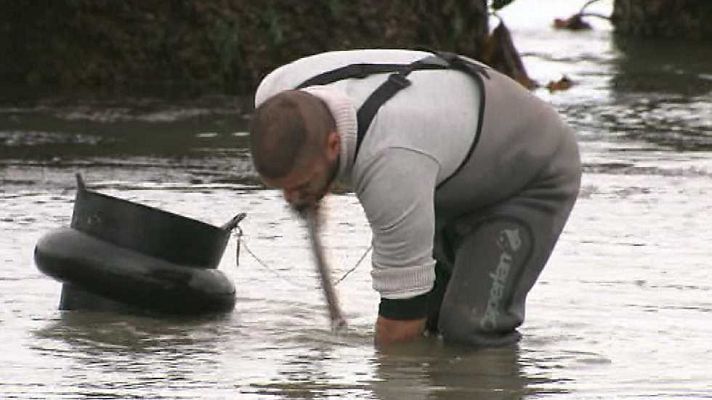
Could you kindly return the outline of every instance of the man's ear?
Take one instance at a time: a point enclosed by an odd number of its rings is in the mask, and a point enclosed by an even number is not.
[[[328,134],[327,139],[327,155],[330,161],[336,160],[339,156],[341,151],[340,136],[337,131],[333,131]]]

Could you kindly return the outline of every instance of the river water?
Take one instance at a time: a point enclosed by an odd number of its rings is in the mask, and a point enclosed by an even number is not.
[[[377,298],[370,286],[369,257],[337,287],[350,328],[339,336],[331,333],[304,229],[283,204],[278,193],[261,187],[251,168],[246,146],[245,116],[236,111],[238,99],[207,98],[185,103],[149,100],[83,101],[56,98],[2,106],[0,117],[0,398],[84,398],[405,399],[579,399],[640,398],[687,399],[712,398],[712,165],[712,47],[674,42],[632,44],[614,39],[606,21],[594,21],[596,30],[585,32],[557,32],[550,28],[551,19],[572,14],[582,2],[519,0],[503,12],[531,76],[542,84],[566,74],[577,84],[566,92],[535,91],[554,105],[578,132],[584,165],[582,193],[553,256],[530,296],[522,341],[514,348],[479,350],[444,346],[432,337],[380,353],[371,345]],[[239,266],[235,265],[235,241],[230,242],[220,267],[237,286],[237,304],[232,314],[194,319],[154,318],[113,313],[58,312],[59,284],[37,271],[32,256],[35,242],[50,230],[69,225],[75,191],[74,172],[81,172],[91,189],[220,225],[239,212],[246,212],[244,243],[256,258],[243,247]],[[336,277],[355,265],[369,245],[370,233],[356,198],[348,193],[328,197],[324,240]],[[611,12],[611,1],[596,5],[596,11]]]

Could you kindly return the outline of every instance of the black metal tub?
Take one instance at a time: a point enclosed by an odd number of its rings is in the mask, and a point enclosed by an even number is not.
[[[235,287],[221,270],[217,269],[232,231],[245,215],[240,214],[221,227],[216,226],[151,207],[88,190],[78,174],[78,188],[70,227],[53,230],[39,240],[35,249],[35,262],[39,270],[64,284],[59,308],[64,310],[75,309],[146,311],[175,314],[198,314],[231,311],[235,303]]]

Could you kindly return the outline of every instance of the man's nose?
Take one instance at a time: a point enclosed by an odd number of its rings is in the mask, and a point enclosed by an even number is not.
[[[294,199],[295,193],[293,190],[283,189],[283,196],[286,202],[291,203]]]
[[[300,193],[298,190],[290,189],[284,189],[283,192],[283,196],[288,203],[291,204],[295,204],[301,198]]]

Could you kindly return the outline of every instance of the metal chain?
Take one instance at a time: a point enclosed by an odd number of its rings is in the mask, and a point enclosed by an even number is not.
[[[245,249],[258,263],[262,267],[270,272],[277,277],[290,284],[296,287],[302,287],[305,285],[301,285],[292,281],[270,267],[253,252],[247,245],[244,240],[245,239],[237,238],[243,242],[242,245]]]
[[[236,255],[236,265],[239,266],[239,253],[241,246],[256,260],[259,265],[277,277],[290,284],[297,287],[301,287],[305,286],[294,282],[282,275],[277,270],[272,268],[251,250],[242,236],[242,232],[240,229],[237,234]],[[343,274],[334,284],[335,286],[342,282],[345,278],[358,268],[367,255],[371,250],[373,246],[369,246],[354,266]]]
[[[337,285],[341,282],[350,274],[358,268],[358,267],[372,248],[371,244],[366,250],[357,262],[354,267],[353,267],[344,273],[339,279],[335,281],[334,285],[336,286]]]

